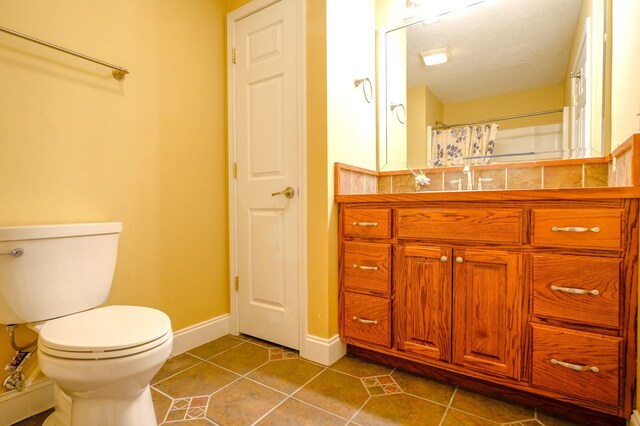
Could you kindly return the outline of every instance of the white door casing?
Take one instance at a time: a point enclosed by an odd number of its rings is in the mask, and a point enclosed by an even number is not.
[[[590,20],[588,17],[575,61],[572,67],[571,76],[571,100],[572,128],[571,132],[572,136],[572,158],[578,158],[589,157],[591,153],[591,109],[590,70]]]
[[[237,178],[230,181],[231,267],[232,276],[238,276],[239,285],[237,292],[232,287],[231,308],[232,319],[231,331],[247,334],[292,348],[300,348],[302,330],[306,331],[306,303],[300,303],[301,295],[306,296],[306,273],[304,236],[305,222],[303,217],[305,197],[299,197],[304,179],[303,146],[304,136],[304,99],[301,95],[299,1],[294,0],[255,1],[240,9],[236,16],[229,15],[229,45],[236,62],[229,65],[229,132],[230,162],[237,163]],[[271,194],[282,191],[288,186],[294,190],[293,198]]]

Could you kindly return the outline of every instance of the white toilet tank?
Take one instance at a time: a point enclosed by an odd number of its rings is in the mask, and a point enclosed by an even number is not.
[[[110,292],[117,257],[118,237],[123,225],[117,221],[113,223],[96,223],[35,226],[0,227],[0,324],[13,324],[35,322],[63,316],[93,308],[105,302]]]

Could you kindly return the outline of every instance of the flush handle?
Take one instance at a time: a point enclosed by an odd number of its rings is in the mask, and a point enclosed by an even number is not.
[[[294,197],[295,192],[293,188],[292,187],[288,187],[283,190],[284,191],[275,192],[270,195],[274,196],[283,195],[288,199],[290,199]]]
[[[0,256],[6,256],[17,257],[21,257],[24,253],[24,249],[20,248],[16,248],[7,253],[0,253]]]

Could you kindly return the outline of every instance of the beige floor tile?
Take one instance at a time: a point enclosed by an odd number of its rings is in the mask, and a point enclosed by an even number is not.
[[[155,385],[157,389],[174,398],[182,398],[196,396],[209,395],[240,377],[238,375],[206,362],[201,363]]]
[[[248,377],[261,383],[290,395],[324,369],[323,367],[301,359],[293,359],[291,360],[283,360],[271,361],[258,369],[248,374]]]
[[[546,426],[580,426],[580,425],[569,420],[558,417],[542,412],[538,411],[536,417],[538,420]]]
[[[227,335],[220,338],[200,346],[191,350],[187,352],[203,359],[208,359],[236,346],[241,344],[246,340],[236,337]]]
[[[346,425],[347,421],[297,400],[293,399],[288,399],[261,421],[257,424],[265,426],[271,425],[278,426],[315,426],[320,425],[324,426],[341,425]]]
[[[163,423],[163,425],[170,426],[211,426],[215,424],[206,419],[196,419],[194,420],[187,420],[167,423]]]
[[[352,417],[363,404],[367,401],[369,394],[359,379],[331,370],[327,369],[296,393],[294,397],[347,419]]]
[[[447,413],[443,426],[496,426],[500,423],[493,422],[488,420],[455,410],[456,409],[450,409]],[[515,424],[510,426],[516,426]]]
[[[533,409],[524,407],[482,395],[462,389],[458,389],[451,406],[456,409],[482,417],[497,422],[517,422],[525,420],[534,419],[535,415]]]
[[[390,374],[393,369],[389,367],[378,364],[348,355],[346,355],[336,362],[329,368],[358,377],[365,377],[386,375]]]
[[[190,367],[191,367],[200,362],[200,360],[186,353],[169,358],[162,367],[152,380],[151,383],[154,384]]]
[[[163,423],[165,416],[171,405],[172,401],[171,399],[151,388],[152,399],[156,416],[156,420],[158,424]]]
[[[401,370],[397,370],[392,375],[396,382],[404,392],[423,398],[443,404],[448,405],[454,392],[455,387],[447,384],[426,378],[409,373]]]
[[[354,419],[357,424],[364,426],[374,426],[409,425],[422,426],[439,425],[446,408],[442,406],[405,394],[395,394],[372,397]]]
[[[247,379],[241,379],[211,396],[208,409],[206,416],[217,424],[224,426],[240,426],[252,424],[283,400],[286,396]]]
[[[246,337],[249,337],[249,341],[255,344],[268,348],[281,348],[282,346],[257,338],[249,336]]]
[[[237,373],[243,375],[269,361],[269,349],[249,342],[245,342],[208,360],[211,362],[228,369]]]

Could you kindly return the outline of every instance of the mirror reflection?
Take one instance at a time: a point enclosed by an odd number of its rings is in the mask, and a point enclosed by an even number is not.
[[[426,19],[415,17],[414,22],[383,31],[380,42],[381,56],[385,61],[379,81],[385,86],[380,88],[381,113],[380,170],[387,170],[570,158],[597,157],[608,154],[602,136],[604,61],[604,2],[600,0],[487,0],[453,11],[435,9],[433,0],[421,8],[431,14]]]

